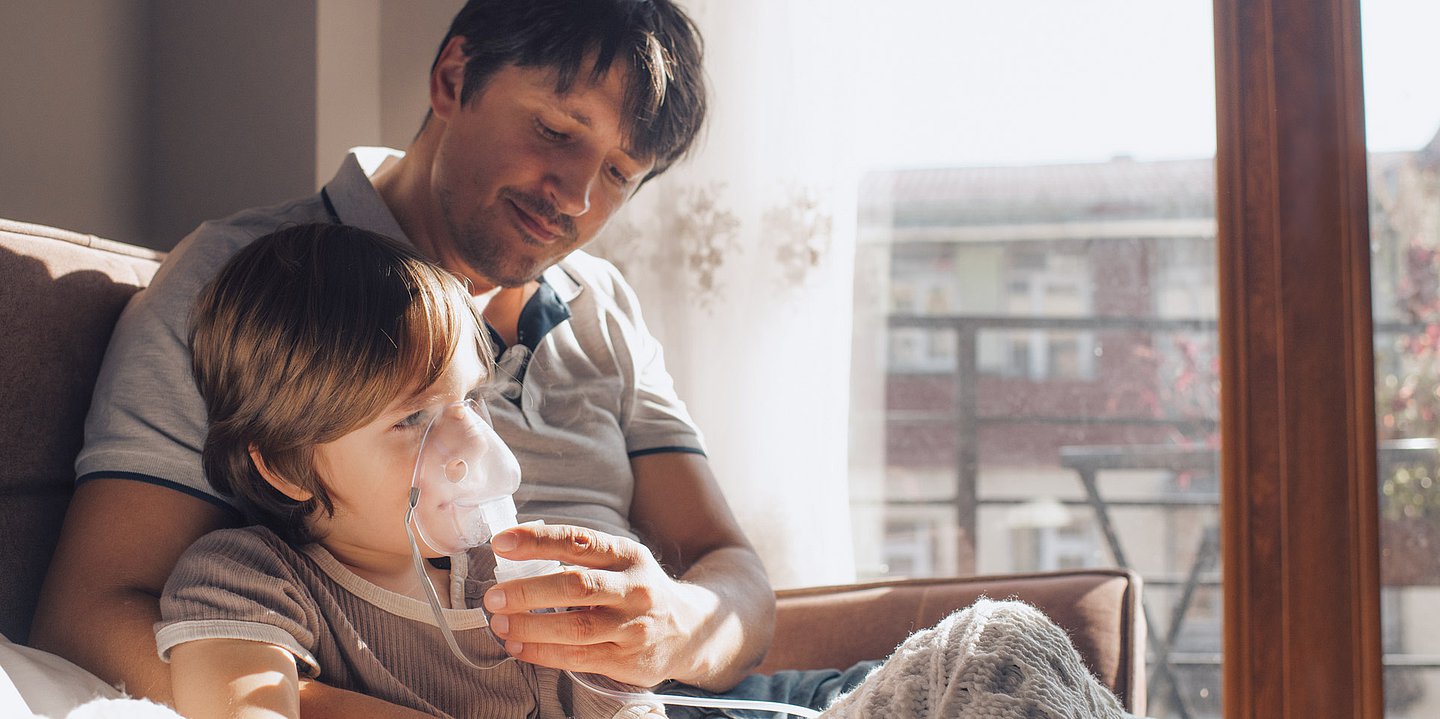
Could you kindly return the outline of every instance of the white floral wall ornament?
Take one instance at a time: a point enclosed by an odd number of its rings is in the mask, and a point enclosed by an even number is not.
[[[700,306],[710,309],[720,297],[724,289],[720,271],[744,251],[738,240],[741,222],[735,213],[720,203],[726,183],[712,182],[707,184],[682,188],[676,192],[671,215],[667,223],[668,235],[684,252],[683,261],[689,287],[694,294],[693,300]]]
[[[762,218],[762,240],[773,245],[782,287],[793,290],[802,288],[830,253],[833,236],[833,215],[822,206],[817,194],[810,188],[798,187],[789,192],[786,201],[765,211]]]

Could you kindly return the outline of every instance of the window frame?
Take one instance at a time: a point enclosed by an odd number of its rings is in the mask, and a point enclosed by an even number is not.
[[[1223,702],[1226,719],[1341,716],[1380,719],[1383,715],[1375,418],[1366,164],[1358,0],[1215,0],[1217,127],[1217,201],[1221,362],[1221,435],[1224,626]]]

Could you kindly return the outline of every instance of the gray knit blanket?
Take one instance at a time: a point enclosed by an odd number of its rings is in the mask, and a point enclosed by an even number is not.
[[[888,660],[849,693],[838,698],[821,716],[827,719],[1132,719],[1121,707],[1114,695],[1087,670],[1065,632],[1037,609],[1023,602],[982,600],[907,639]]]

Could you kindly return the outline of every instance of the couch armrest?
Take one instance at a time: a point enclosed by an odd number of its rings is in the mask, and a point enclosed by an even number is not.
[[[0,632],[16,644],[26,642],[43,580],[55,547],[75,480],[75,459],[83,443],[83,426],[100,363],[117,318],[131,296],[148,283],[160,264],[161,253],[87,235],[0,218],[0,331],[0,383],[0,458],[5,462],[0,474],[0,575]]]
[[[843,668],[862,660],[884,658],[909,634],[937,623],[940,619],[984,596],[996,599],[1017,598],[1038,607],[1069,633],[1087,666],[1120,700],[1129,712],[1143,716],[1145,707],[1144,618],[1140,605],[1141,582],[1137,574],[1122,570],[1092,569],[1033,574],[943,579],[900,580],[850,585],[784,590],[777,593],[778,610],[775,640],[759,671],[770,672],[782,669]]]

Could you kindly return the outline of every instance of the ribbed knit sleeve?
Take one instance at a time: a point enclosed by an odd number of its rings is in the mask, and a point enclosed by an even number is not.
[[[205,535],[183,554],[165,587],[161,601],[162,620],[156,624],[157,647],[162,659],[168,661],[170,650],[178,644],[205,639],[225,638],[264,642],[285,648],[297,657],[303,674],[316,677],[321,669],[315,657],[316,638],[323,624],[317,607],[297,577],[291,563],[282,557],[295,552],[267,529],[251,528],[221,530]]]

